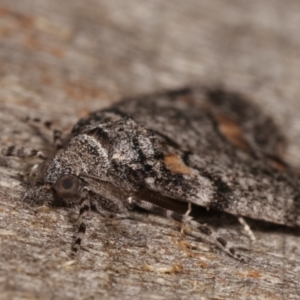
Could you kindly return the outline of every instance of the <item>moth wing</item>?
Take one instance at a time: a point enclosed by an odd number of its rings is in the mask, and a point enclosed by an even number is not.
[[[285,165],[278,157],[284,145],[282,135],[273,122],[255,107],[243,99],[225,92],[205,93],[201,90],[186,90],[127,100],[119,103],[110,109],[97,112],[83,122],[83,127],[94,122],[106,122],[110,119],[115,129],[109,131],[115,135],[109,138],[114,141],[110,152],[112,164],[110,174],[113,184],[132,193],[138,193],[149,198],[160,198],[164,201],[185,203],[189,202],[202,206],[238,215],[291,226],[300,226],[300,204],[299,177],[288,170]],[[129,113],[134,120],[126,117]]]
[[[181,91],[151,96],[143,100],[131,99],[116,105],[110,112],[119,115],[130,114],[138,123],[152,131],[162,145],[163,150],[160,159],[160,174],[151,174],[147,171],[139,177],[140,183],[150,190],[183,202],[191,202],[198,205],[223,211],[233,214],[290,226],[300,226],[300,205],[299,176],[290,171],[282,161],[278,158],[284,146],[284,139],[272,120],[261,113],[258,108],[244,100],[223,92],[211,95],[192,90]]]

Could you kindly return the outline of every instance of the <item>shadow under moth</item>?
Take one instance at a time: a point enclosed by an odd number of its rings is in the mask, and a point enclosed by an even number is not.
[[[23,158],[37,156],[44,161],[36,167],[37,182],[27,190],[23,200],[35,205],[56,204],[79,207],[79,227],[72,249],[73,254],[79,250],[86,228],[85,219],[90,211],[94,211],[105,217],[127,217],[130,210],[137,207],[180,222],[206,236],[229,255],[239,260],[243,260],[232,245],[208,226],[193,219],[191,215],[191,204],[231,214],[293,227],[300,227],[300,208],[299,175],[280,159],[284,144],[284,138],[272,120],[264,115],[258,108],[237,94],[223,91],[201,88],[188,88],[147,96],[124,100],[109,108],[91,113],[89,116],[78,121],[67,139],[63,139],[60,131],[54,130],[55,153],[48,157],[42,152],[34,149],[12,146],[2,149],[2,155]]]

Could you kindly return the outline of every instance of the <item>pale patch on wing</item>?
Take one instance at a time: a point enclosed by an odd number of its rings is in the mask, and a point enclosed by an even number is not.
[[[120,154],[122,153],[116,152],[118,153],[114,153],[111,159],[112,160],[120,160],[118,161],[126,160],[127,158],[127,156],[125,155]]]

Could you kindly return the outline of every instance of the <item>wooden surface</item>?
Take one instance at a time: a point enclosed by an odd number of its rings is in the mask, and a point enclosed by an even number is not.
[[[24,119],[28,116],[52,120],[58,127],[68,130],[79,117],[92,110],[107,106],[122,96],[142,94],[189,85],[219,85],[244,94],[271,115],[286,135],[288,143],[285,159],[294,166],[300,166],[300,103],[299,99],[300,59],[300,2],[295,0],[213,1],[187,0],[142,1],[138,0],[85,0],[38,0],[0,0],[0,100],[1,144],[16,144],[44,149],[48,145]],[[89,222],[88,238],[78,260],[72,261],[68,256],[75,227],[76,211],[49,207],[30,208],[20,201],[25,189],[21,174],[28,170],[28,164],[0,157],[0,299],[114,299],[300,299],[300,231],[254,222],[250,223],[257,238],[256,243],[251,243],[235,219],[224,216],[204,220],[215,226],[230,241],[245,248],[242,252],[251,258],[250,264],[241,264],[206,244],[189,237],[181,237],[178,224],[167,222],[157,217],[135,214],[140,220],[104,220],[95,215]]]

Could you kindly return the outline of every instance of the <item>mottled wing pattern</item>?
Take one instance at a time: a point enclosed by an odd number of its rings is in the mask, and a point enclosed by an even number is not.
[[[126,176],[127,184],[133,190],[163,195],[172,203],[172,199],[182,202],[188,202],[233,214],[290,226],[300,226],[300,197],[298,176],[290,171],[279,158],[284,145],[282,136],[271,119],[263,115],[259,109],[237,95],[218,90],[213,91],[200,89],[185,89],[185,90],[126,100],[109,109],[93,113],[87,118],[80,121],[73,130],[74,136],[89,128],[97,130],[98,125],[110,121],[132,135],[128,137],[135,152],[131,154],[122,149],[122,135],[120,131],[119,145],[113,145],[115,158],[115,163],[111,173],[114,183],[122,185]],[[144,130],[149,130],[149,141],[141,141],[145,134],[139,134]],[[145,149],[153,151],[152,155],[144,155]],[[129,157],[130,164],[124,161],[122,157]],[[151,147],[143,147],[145,143]],[[131,115],[133,120],[126,116]],[[125,129],[130,126],[130,131]]]

